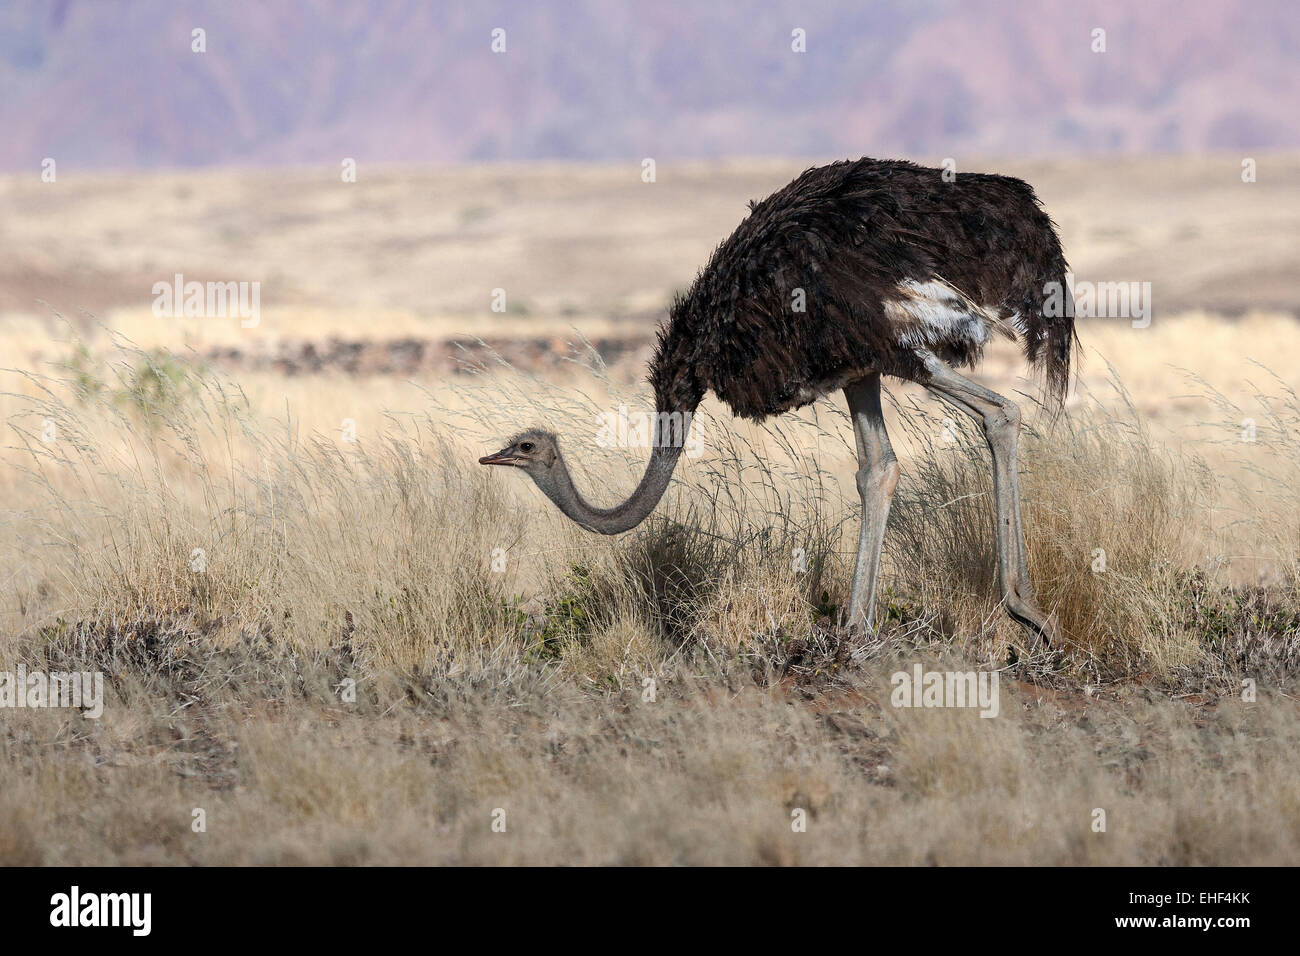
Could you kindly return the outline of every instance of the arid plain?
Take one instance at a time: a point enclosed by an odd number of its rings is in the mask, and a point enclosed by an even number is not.
[[[622,537],[598,540],[569,525],[523,477],[478,467],[476,458],[525,425],[553,426],[594,499],[605,504],[633,488],[646,449],[601,447],[598,415],[646,408],[644,365],[667,304],[758,199],[790,180],[808,161],[659,162],[654,183],[629,164],[395,168],[250,170],[0,178],[0,334],[6,443],[0,473],[0,669],[103,671],[104,716],[92,720],[66,709],[0,708],[0,863],[1293,863],[1300,859],[1300,702],[1300,329],[1293,286],[1300,269],[1300,156],[1261,154],[1247,183],[1239,156],[958,163],[1028,179],[1056,221],[1078,280],[1150,283],[1149,317],[1080,318],[1082,367],[1063,417],[1040,416],[1016,349],[998,342],[977,377],[1028,409],[1022,468],[1034,585],[1071,637],[1065,661],[1053,666],[997,609],[986,454],[976,434],[916,388],[892,387],[888,417],[904,468],[886,546],[878,636],[838,629],[857,527],[852,440],[841,395],[759,428],[709,399],[696,424],[699,443],[652,522]],[[1001,712],[893,707],[890,675],[925,668],[998,672]],[[154,284],[185,281],[259,283],[257,319],[155,315]]]

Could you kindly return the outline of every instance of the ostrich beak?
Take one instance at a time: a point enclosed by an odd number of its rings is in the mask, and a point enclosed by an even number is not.
[[[493,454],[479,458],[479,463],[485,465],[519,465],[522,460],[510,453],[511,449],[507,448]]]

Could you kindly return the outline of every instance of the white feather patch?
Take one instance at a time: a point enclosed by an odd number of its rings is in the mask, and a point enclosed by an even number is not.
[[[953,286],[937,277],[924,283],[909,279],[900,283],[896,289],[898,297],[884,302],[885,316],[896,330],[897,340],[908,347],[933,349],[948,346],[979,350],[986,345],[994,331],[1015,338],[1012,321],[1001,318],[997,307],[981,306]]]

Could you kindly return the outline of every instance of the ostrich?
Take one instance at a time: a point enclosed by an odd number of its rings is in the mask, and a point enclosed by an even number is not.
[[[882,375],[915,382],[972,417],[982,430],[992,457],[999,584],[1005,611],[1031,635],[1060,650],[1060,627],[1035,605],[1028,574],[1018,488],[1017,443],[1022,417],[1017,405],[956,371],[976,364],[994,332],[1021,342],[1029,366],[1044,373],[1046,402],[1058,409],[1064,401],[1076,337],[1071,309],[1063,304],[1067,266],[1054,225],[1028,183],[988,173],[950,176],[909,162],[863,159],[810,168],[764,201],[749,203],[750,213],[716,251],[686,293],[674,298],[648,371],[657,406],[649,463],[633,494],[615,507],[595,507],[576,490],[554,434],[538,429],[526,430],[480,464],[521,468],[565,515],[589,531],[612,535],[634,528],[650,514],[664,493],[683,449],[692,414],[708,389],[740,416],[757,421],[804,406],[835,389],[844,390],[856,438],[862,518],[856,564],[852,579],[848,625],[871,629],[881,547],[899,468],[883,423],[880,392]]]

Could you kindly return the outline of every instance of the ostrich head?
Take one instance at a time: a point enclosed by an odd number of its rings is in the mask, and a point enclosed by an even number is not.
[[[607,509],[591,506],[577,490],[572,481],[555,435],[542,429],[530,429],[515,436],[499,452],[479,458],[479,464],[514,467],[523,470],[546,496],[567,516],[587,530],[605,534],[617,534],[636,526],[650,514],[665,491],[682,450],[681,440],[675,443],[655,443],[650,460],[638,486],[623,503]]]
[[[558,440],[554,434],[540,429],[530,429],[515,436],[497,453],[479,458],[479,464],[522,468],[541,487],[545,487],[544,482],[553,479],[552,471],[557,465],[564,470],[564,465],[559,453]]]

